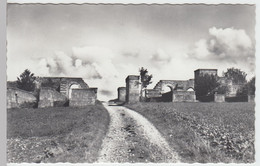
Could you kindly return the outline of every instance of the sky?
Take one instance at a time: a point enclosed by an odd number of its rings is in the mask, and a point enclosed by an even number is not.
[[[100,5],[90,4],[78,5],[68,4],[64,5],[40,4],[8,4],[7,13],[7,80],[15,80],[26,68],[38,76],[59,76],[82,77],[89,86],[98,88],[98,99],[103,100],[117,98],[117,88],[125,85],[125,78],[129,75],[138,75],[141,67],[148,68],[149,74],[153,74],[152,83],[148,88],[153,88],[158,81],[167,79],[178,80],[185,80],[194,78],[194,70],[201,68],[216,68],[220,76],[229,68],[234,67],[245,71],[248,75],[247,80],[255,76],[255,5],[249,5],[140,5]]]

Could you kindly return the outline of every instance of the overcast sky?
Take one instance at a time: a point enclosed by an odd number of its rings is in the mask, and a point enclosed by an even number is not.
[[[131,74],[137,75],[140,67],[145,67],[153,77],[153,84],[148,88],[152,88],[159,80],[164,79],[186,80],[194,77],[194,70],[201,68],[217,68],[220,76],[227,68],[234,67],[240,68],[248,74],[248,79],[254,75],[255,61],[254,49],[255,45],[255,6],[251,5],[96,5],[92,4],[78,5],[54,5],[26,4],[22,5],[14,4],[8,4],[7,17],[7,80],[14,80],[27,68],[39,76],[59,76],[82,77],[92,87],[98,87],[98,99],[106,99],[117,98],[117,87],[125,85],[125,78]]]

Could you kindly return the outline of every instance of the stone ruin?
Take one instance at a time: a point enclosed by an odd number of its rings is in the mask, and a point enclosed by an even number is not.
[[[35,103],[36,106],[40,108],[49,107],[65,106],[78,107],[83,107],[89,105],[95,105],[97,98],[97,88],[91,88],[86,84],[82,78],[68,77],[39,77],[36,81],[36,90],[33,92],[29,92],[13,87],[7,87],[7,108],[26,107],[30,107],[30,103]]]
[[[126,87],[119,87],[118,90],[118,100],[121,101],[125,102],[126,100]]]
[[[228,92],[225,94],[213,94],[212,99],[209,99],[209,101],[221,102],[225,102],[227,98],[231,98],[236,96],[237,90],[241,88],[244,84],[235,84],[230,80],[224,77],[218,77],[217,73],[217,69],[198,69],[194,71],[194,79],[184,80],[161,80],[157,83],[153,89],[146,89],[144,93],[145,101],[162,102],[197,102],[196,93],[195,94],[196,84],[199,76],[206,74],[215,75],[219,83],[228,87]],[[133,103],[141,101],[140,90],[140,81],[138,75],[129,75],[126,79],[126,87],[118,87],[118,101],[124,101],[128,103]],[[249,95],[247,99],[248,102],[254,102],[254,95]]]
[[[126,78],[125,82],[126,80],[126,94],[125,99],[127,103],[134,103],[139,101],[140,99],[140,94],[139,83],[140,85],[139,80],[139,76],[134,75],[130,75]]]
[[[194,80],[190,79],[192,80],[183,81],[177,80],[160,80],[153,89],[146,89],[144,93],[145,95],[146,101],[161,101],[182,102],[194,102],[196,101],[195,97],[194,86]],[[129,75],[126,79],[126,87],[119,87],[118,90],[118,101],[124,101],[128,103],[135,103],[140,101],[140,83],[139,78],[141,78],[137,75]],[[166,87],[170,88],[171,89],[170,93],[165,91]]]

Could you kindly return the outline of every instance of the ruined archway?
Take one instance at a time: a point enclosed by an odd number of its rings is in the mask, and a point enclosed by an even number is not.
[[[186,90],[189,91],[194,91],[194,88],[192,87],[190,87]]]
[[[162,100],[164,102],[172,102],[173,97],[173,93],[174,87],[171,85],[166,85],[163,87]]]
[[[71,84],[69,88],[69,99],[71,99],[72,90],[75,89],[80,89],[81,88],[79,84],[73,83],[75,84]]]

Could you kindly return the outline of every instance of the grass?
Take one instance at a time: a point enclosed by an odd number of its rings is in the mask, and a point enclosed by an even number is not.
[[[135,110],[150,120],[166,139],[173,148],[177,151],[183,162],[187,162],[191,163],[198,162],[202,163],[211,162],[213,163],[218,162],[223,162],[228,163],[232,162],[241,163],[250,163],[255,161],[254,156],[255,151],[254,146],[254,136],[255,130],[254,123],[255,119],[254,112],[254,104],[250,103],[137,103],[139,104],[126,105],[127,107]]]
[[[21,162],[37,162],[35,163],[44,162],[69,162],[73,163],[77,162],[95,162],[97,158],[99,149],[101,148],[102,141],[106,133],[109,122],[109,116],[105,108],[100,104],[94,106],[90,106],[83,108],[58,107],[54,108],[42,108],[34,109],[30,108],[12,109],[7,110],[7,150],[8,162],[20,163]]]

